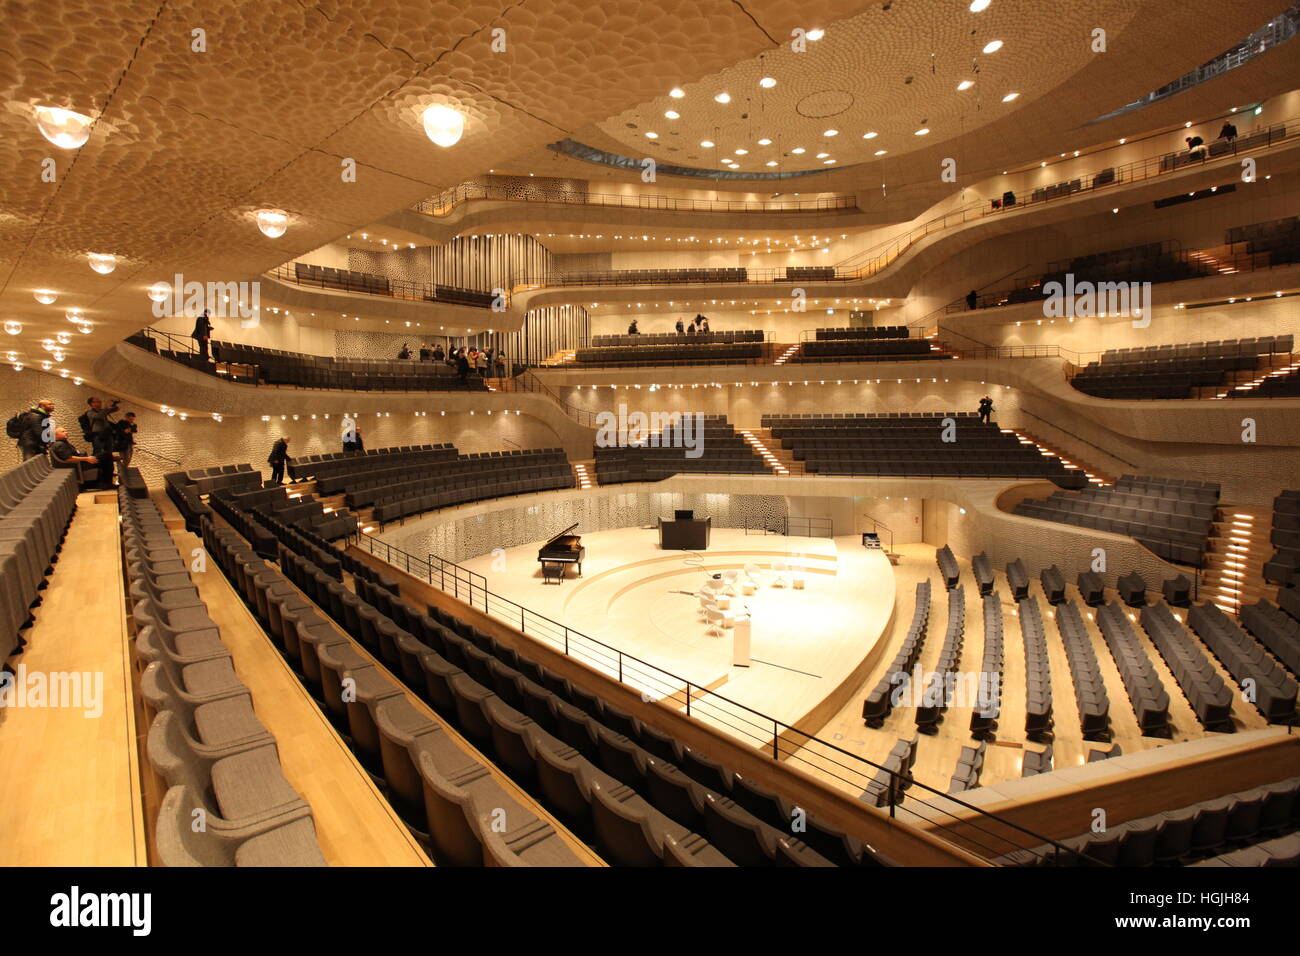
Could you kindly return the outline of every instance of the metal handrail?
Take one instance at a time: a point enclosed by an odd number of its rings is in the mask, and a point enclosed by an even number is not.
[[[986,820],[1032,838],[1038,846],[1048,846],[1057,860],[1062,852],[1083,858],[1088,855],[920,782],[909,773],[892,770],[711,690],[537,613],[486,588],[486,578],[432,554],[425,561],[359,530],[349,541],[378,558],[376,547],[401,558],[397,563],[380,558],[409,574],[423,566],[425,582],[514,627],[524,634],[545,641],[565,654],[638,689],[646,700],[682,697],[687,717],[703,710],[705,717],[768,747],[767,729],[771,727],[770,754],[773,760],[796,759],[845,783],[863,786],[881,772],[888,774],[890,793],[899,793],[910,785],[972,813],[974,818],[963,818],[942,806],[924,805],[953,819],[953,824],[927,818],[913,806],[889,803],[890,817],[900,810],[940,829],[952,826],[989,833],[981,823]],[[965,832],[951,843],[976,843],[993,855],[1000,855]],[[785,735],[797,735],[803,742],[782,750]],[[812,756],[830,760],[834,771],[810,761]],[[801,752],[814,746],[830,751],[829,756]],[[835,771],[846,772],[857,778],[852,780],[837,776]],[[993,838],[1011,844],[1005,834]],[[451,592],[445,585],[450,575]],[[835,762],[836,755],[848,761]]]
[[[151,450],[137,441],[133,443],[134,451],[143,453],[157,459],[179,466],[183,463],[180,460],[174,459]]]
[[[295,267],[296,262],[282,264],[265,273],[268,277],[303,287],[365,295],[370,295],[479,309],[493,309],[493,301],[464,301],[457,297],[445,293],[472,293],[479,296],[492,294],[482,290],[470,289],[425,282],[417,282],[376,274],[353,272],[348,274],[384,280],[387,291],[378,291],[373,288],[367,288],[364,282],[357,283],[328,281],[322,278],[318,280],[299,275]],[[508,293],[503,297],[508,305]]]
[[[712,200],[675,197],[657,194],[632,195],[591,193],[559,194],[543,196],[496,184],[463,183],[435,197],[418,202],[412,208],[416,211],[438,218],[448,216],[459,206],[471,200],[495,200],[545,204],[610,206],[641,209],[725,212],[751,211],[776,213],[835,210],[855,210],[859,208],[855,196],[835,196],[810,199],[770,200]]]
[[[876,533],[878,530],[882,529],[888,532],[890,536],[889,551],[893,552],[894,533],[893,529],[869,514],[863,513],[862,516],[873,523],[872,533]]]

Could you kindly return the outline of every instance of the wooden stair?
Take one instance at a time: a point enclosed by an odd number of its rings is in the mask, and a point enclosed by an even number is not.
[[[1113,485],[1116,477],[1103,472],[1091,465],[1065,453],[1026,429],[1001,427],[1001,431],[1016,434],[1023,444],[1033,444],[1046,456],[1058,457],[1071,470],[1082,470],[1088,477],[1091,485]]]
[[[772,436],[770,429],[761,428],[735,429],[765,461],[770,469],[777,474],[800,475],[805,474],[804,462],[794,460],[791,450],[781,447],[781,442]],[[768,454],[764,455],[765,450]]]
[[[1201,572],[1200,599],[1213,601],[1226,611],[1236,613],[1241,607],[1265,598],[1275,602],[1278,588],[1263,579],[1263,566],[1274,551],[1269,539],[1273,515],[1270,508],[1241,507],[1221,503],[1207,546],[1205,564]]]
[[[586,460],[570,462],[574,475],[575,487],[579,489],[595,487],[599,485],[595,465],[595,458]]]

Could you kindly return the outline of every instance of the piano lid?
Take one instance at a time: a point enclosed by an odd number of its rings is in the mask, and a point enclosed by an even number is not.
[[[573,532],[579,525],[579,523],[574,523],[552,537],[545,543],[544,548],[555,542],[556,540]]]

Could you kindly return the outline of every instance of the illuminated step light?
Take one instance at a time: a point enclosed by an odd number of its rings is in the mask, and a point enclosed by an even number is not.
[[[40,106],[35,108],[37,126],[43,137],[52,144],[63,149],[77,149],[84,145],[88,140],[94,120],[84,114],[58,107]]]

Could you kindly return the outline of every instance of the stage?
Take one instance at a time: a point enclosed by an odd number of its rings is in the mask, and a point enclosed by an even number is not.
[[[771,739],[772,725],[758,720],[745,707],[813,734],[855,693],[879,655],[879,646],[894,611],[894,573],[883,551],[864,549],[858,537],[818,538],[748,535],[742,530],[714,529],[706,552],[661,551],[655,528],[628,528],[581,535],[586,552],[582,577],[570,566],[561,584],[544,583],[537,555],[543,540],[464,561],[465,567],[486,577],[491,591],[594,640],[589,643],[570,637],[572,655],[618,678],[620,660],[610,647],[645,664],[623,658],[621,678],[647,696],[684,708],[689,681],[692,715],[746,739]],[[760,583],[754,594],[731,598],[732,614],[749,613],[751,620],[751,666],[732,666],[733,630],[711,631],[697,596],[711,574],[743,569],[748,564],[757,565]],[[804,588],[773,586],[772,564],[778,560],[803,567]],[[744,706],[732,707],[704,689]],[[518,626],[503,609],[501,619]],[[546,628],[529,626],[530,635]]]

